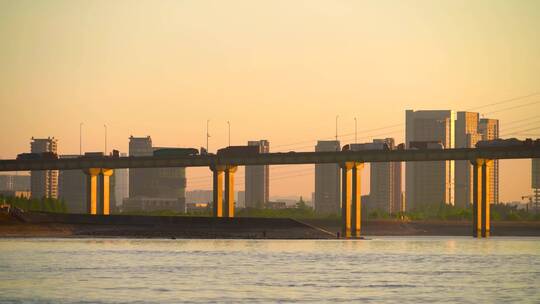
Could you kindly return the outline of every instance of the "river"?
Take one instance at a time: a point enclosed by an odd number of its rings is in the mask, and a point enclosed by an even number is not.
[[[469,237],[376,237],[369,240],[352,241],[334,240],[168,240],[142,239],[0,239],[0,303],[168,303],[189,302],[193,303],[232,302],[324,302],[447,303],[540,302],[540,238],[509,238],[473,239]]]

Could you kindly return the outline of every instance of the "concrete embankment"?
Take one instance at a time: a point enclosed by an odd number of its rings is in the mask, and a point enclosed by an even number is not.
[[[367,236],[471,236],[472,232],[472,223],[469,221],[412,221],[387,220],[364,220],[362,223],[362,235]],[[540,222],[536,221],[492,221],[491,236],[540,236]],[[341,223],[339,219],[310,219],[308,220],[302,220],[306,223],[335,233],[341,229]]]
[[[340,219],[307,219],[297,220],[286,218],[256,218],[240,217],[231,219],[225,218],[169,216],[146,216],[124,215],[96,216],[77,214],[64,214],[29,212],[24,212],[13,215],[0,214],[0,237],[122,237],[145,238],[242,238],[259,239],[263,238],[274,239],[334,239],[341,228]],[[396,220],[364,220],[362,226],[362,236],[470,236],[472,228],[469,221],[409,221],[405,222]],[[492,222],[492,236],[540,236],[540,222]]]
[[[200,217],[163,216],[112,215],[108,216],[94,216],[79,214],[63,214],[32,212],[25,212],[17,219],[11,218],[7,221],[0,220],[0,236],[73,236],[120,237],[161,238],[243,238],[294,239],[321,239],[336,238],[333,234],[292,219],[284,218],[222,218]]]

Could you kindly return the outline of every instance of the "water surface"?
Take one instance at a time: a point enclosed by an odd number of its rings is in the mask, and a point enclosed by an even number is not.
[[[0,303],[167,303],[190,302],[200,303],[217,302],[375,302],[400,303],[467,302],[471,303],[506,302],[540,303],[540,238],[496,238],[477,240],[468,237],[428,238],[392,238],[386,237],[363,241],[319,240],[144,240],[122,239],[0,239]]]

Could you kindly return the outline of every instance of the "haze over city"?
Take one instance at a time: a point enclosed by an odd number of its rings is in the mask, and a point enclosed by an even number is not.
[[[335,303],[441,303],[540,303],[540,65],[540,0],[114,0],[0,0],[0,303],[16,303]]]
[[[108,128],[108,148],[127,152],[128,136],[150,136],[158,146],[205,147],[206,121],[210,120],[210,151],[228,145],[227,121],[231,122],[231,144],[245,144],[249,140],[268,139],[272,151],[313,151],[317,139],[332,139],[335,132],[335,116],[339,115],[338,130],[342,144],[354,141],[354,116],[358,121],[358,142],[368,142],[373,138],[394,137],[398,143],[404,140],[404,110],[474,109],[500,121],[501,137],[533,137],[538,135],[538,121],[515,123],[539,112],[540,89],[540,43],[537,38],[540,25],[540,4],[536,1],[444,1],[435,3],[427,1],[390,2],[350,1],[274,1],[270,3],[247,1],[138,2],[4,1],[0,3],[0,67],[0,100],[4,124],[0,139],[0,158],[13,158],[19,153],[29,151],[29,138],[53,136],[59,140],[59,153],[76,154],[79,150],[79,123],[83,123],[83,151],[103,151],[104,123]],[[271,169],[271,195],[310,195],[313,190],[313,171],[311,166]],[[529,190],[529,160],[501,161],[501,201],[517,200]],[[211,188],[210,170],[188,169],[188,189]],[[523,96],[529,97],[496,106],[481,106]],[[365,169],[364,189],[368,189],[368,176]]]

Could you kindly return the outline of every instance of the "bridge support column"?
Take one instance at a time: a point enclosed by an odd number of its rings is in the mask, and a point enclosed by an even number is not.
[[[234,175],[237,169],[237,166],[216,165],[211,167],[213,174],[213,217],[228,217],[230,218],[234,217],[235,208],[234,201]],[[225,185],[225,193],[222,192]]]
[[[361,171],[363,167],[363,163],[351,162],[347,162],[341,165],[342,173],[342,189],[341,193],[342,219],[342,234],[344,238],[360,237],[361,233]]]
[[[110,213],[110,177],[113,173],[113,169],[101,169],[100,177],[100,203],[99,214],[105,215],[109,215]]]
[[[225,170],[225,198],[224,205],[223,216],[231,218],[234,217],[235,210],[234,197],[234,175],[237,169],[237,166],[228,166]]]
[[[102,169],[96,168],[85,169],[84,172],[86,175],[87,180],[86,191],[86,200],[87,210],[88,214],[94,215],[97,214],[97,182],[98,176]]]
[[[110,215],[110,177],[113,173],[113,169],[90,168],[83,171],[87,177],[86,201],[88,214],[94,215],[99,214],[106,215]],[[100,192],[98,193],[98,182]]]
[[[485,159],[478,159],[471,161],[473,166],[473,229],[472,233],[473,237],[481,237],[485,238],[490,236],[490,204],[488,195],[490,183],[490,176],[489,169],[491,168],[493,160]]]

